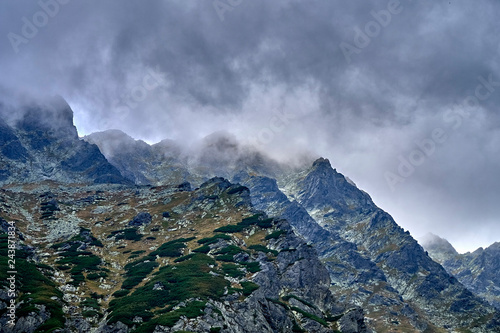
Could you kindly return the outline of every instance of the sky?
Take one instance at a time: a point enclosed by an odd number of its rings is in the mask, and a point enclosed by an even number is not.
[[[498,109],[500,98],[500,2],[493,0],[476,1],[456,0],[442,1],[380,0],[366,1],[322,0],[305,1],[227,0],[185,1],[97,1],[55,0],[25,1],[6,0],[0,3],[0,95],[5,99],[28,95],[38,98],[54,95],[62,95],[72,107],[79,135],[115,128],[151,143],[167,138],[189,143],[219,130],[231,131],[241,142],[250,143],[283,162],[305,152],[329,158],[333,166],[370,194],[377,205],[391,214],[397,223],[417,237],[432,232],[447,239],[462,253],[500,240],[500,116]]]

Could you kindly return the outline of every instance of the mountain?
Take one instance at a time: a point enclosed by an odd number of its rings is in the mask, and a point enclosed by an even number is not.
[[[67,103],[59,97],[46,102],[38,104],[32,104],[15,110],[0,104],[0,184],[30,183],[45,180],[50,180],[65,183],[77,182],[82,183],[129,183],[114,166],[109,163],[96,146],[79,139],[76,128],[73,124],[73,112]]]
[[[213,177],[219,177],[232,178],[238,172],[244,172],[274,176],[292,168],[275,161],[252,147],[241,145],[232,134],[224,132],[217,132],[209,135],[192,147],[183,147],[172,140],[164,140],[156,144],[150,145],[140,140],[135,140],[120,130],[110,130],[91,134],[83,138],[88,142],[97,145],[109,161],[128,179],[137,184],[143,185],[147,184],[158,185],[172,183],[179,183],[187,181],[197,185]]]
[[[56,186],[48,193],[46,185],[27,191],[2,190],[2,227],[9,227],[8,221],[14,223],[19,238],[16,267],[22,274],[18,275],[19,300],[25,302],[16,309],[16,326],[8,327],[7,292],[0,292],[0,324],[3,332],[43,332],[61,328],[66,332],[185,332],[359,332],[366,332],[362,309],[354,307],[347,307],[336,301],[329,290],[330,280],[326,269],[311,246],[294,234],[287,221],[268,217],[252,207],[248,189],[221,178],[213,178],[201,185],[199,189],[190,190],[185,186],[135,187],[113,187],[102,185],[76,187]],[[0,238],[0,283],[6,287],[8,237],[5,232]]]
[[[448,241],[435,235],[429,235],[421,241],[423,246],[432,258],[443,266],[448,272],[454,276],[471,291],[487,301],[498,309],[500,309],[500,277],[498,273],[500,269],[500,243],[495,243],[485,249],[480,248],[471,253],[459,254]]]
[[[452,245],[445,239],[431,233],[428,233],[418,241],[434,260],[440,263],[453,258],[459,256],[459,254]]]
[[[280,163],[251,147],[240,144],[233,136],[223,132],[212,134],[189,148],[166,140],[152,146],[118,131],[100,132],[79,140],[72,118],[72,112],[65,102],[59,101],[11,112],[2,111],[0,160],[4,186],[0,191],[0,325],[5,332],[216,332],[500,332],[500,318],[497,310],[467,288],[427,254],[425,250],[363,191],[333,167],[328,159],[321,158],[298,164]],[[16,294],[15,325],[9,325],[10,301],[8,280],[9,250],[14,240],[16,244]],[[483,267],[496,267],[498,256],[493,248],[475,252],[473,274]],[[476,275],[485,281],[496,283],[493,273]],[[450,246],[436,245],[453,255]]]
[[[429,257],[408,232],[398,226],[391,216],[374,205],[370,197],[356,187],[354,183],[332,168],[328,160],[320,158],[314,162],[310,168],[296,174],[285,175],[276,181],[263,177],[249,177],[240,181],[251,189],[252,200],[257,208],[287,219],[297,232],[315,247],[330,273],[334,295],[340,299],[362,307],[365,311],[369,326],[378,332],[388,329],[410,331],[433,331],[469,329],[480,327],[478,331],[490,332],[497,327],[498,313],[469,291]]]
[[[139,140],[135,140],[123,132],[118,130],[109,130],[107,131],[94,133],[84,137],[85,141],[98,146],[101,152],[105,155],[109,162],[117,168],[123,176],[138,185],[178,183],[185,181],[191,180],[187,171],[186,162],[181,155],[181,149],[175,142],[166,140],[151,146],[143,141]]]
[[[358,189],[352,181],[335,170],[327,159],[319,158],[309,167],[297,168],[287,167],[266,158],[254,159],[255,153],[250,149],[244,149],[232,138],[219,133],[205,140],[198,152],[184,150],[184,169],[188,179],[203,179],[217,173],[249,188],[253,205],[271,216],[278,216],[288,221],[295,232],[313,246],[329,272],[332,292],[342,303],[363,308],[367,318],[367,325],[377,332],[389,329],[410,332],[438,332],[450,330],[468,330],[483,332],[498,330],[498,313],[481,299],[469,291],[440,265],[431,259],[409,233],[398,226],[391,216],[376,206],[368,194]]]

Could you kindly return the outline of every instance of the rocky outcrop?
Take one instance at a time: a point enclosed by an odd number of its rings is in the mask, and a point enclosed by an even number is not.
[[[48,191],[46,186],[34,187],[29,192],[4,190],[1,204],[9,220],[15,215],[31,220],[44,207],[51,207],[51,219],[39,217],[45,224],[37,230],[24,224],[19,225],[28,243],[33,243],[33,255],[26,261],[37,280],[53,289],[53,303],[47,311],[36,311],[18,317],[19,328],[11,332],[57,329],[62,332],[130,332],[134,330],[153,332],[283,332],[301,331],[314,332],[367,332],[363,311],[360,307],[346,306],[335,298],[330,289],[330,276],[315,249],[302,238],[297,236],[286,220],[270,218],[252,206],[249,188],[215,176],[193,191],[188,184],[156,187],[131,187],[100,185],[75,188],[59,185]],[[31,292],[31,306],[38,306],[47,300],[35,289],[31,291],[21,282],[20,294]],[[75,224],[72,233],[54,233],[51,224],[63,224],[70,221]],[[51,277],[51,282],[35,275],[42,274]],[[21,302],[17,313],[27,311]],[[6,235],[0,236],[3,243]]]
[[[147,212],[141,212],[135,216],[128,224],[130,226],[142,226],[151,223],[152,217],[150,216],[152,215]]]

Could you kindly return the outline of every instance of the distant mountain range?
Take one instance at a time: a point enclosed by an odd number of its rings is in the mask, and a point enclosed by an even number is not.
[[[421,242],[424,248],[434,260],[442,265],[448,272],[454,276],[471,291],[483,298],[498,309],[500,309],[500,276],[498,272],[500,271],[500,245],[499,241],[484,249],[480,248],[471,253],[459,254],[448,241],[433,234],[428,234]]]
[[[83,139],[77,137],[69,105],[60,102],[17,110],[21,116],[14,120],[4,114],[0,129],[0,180],[3,184],[0,221],[6,230],[8,222],[15,220],[25,255],[26,268],[43,275],[37,280],[50,287],[49,298],[44,298],[26,284],[20,295],[29,309],[20,308],[21,325],[4,330],[9,333],[49,328],[83,332],[177,332],[500,332],[500,317],[498,311],[498,245],[461,256],[442,240],[425,244],[425,250],[363,191],[333,167],[328,159],[318,158],[292,166],[279,162],[251,147],[244,146],[228,133],[215,133],[190,149],[167,139],[153,146],[115,130],[91,134]],[[0,325],[6,326],[5,295],[0,296]]]

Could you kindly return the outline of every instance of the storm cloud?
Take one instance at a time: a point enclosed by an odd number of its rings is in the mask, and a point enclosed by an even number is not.
[[[334,166],[368,192],[379,206],[393,215],[398,223],[418,237],[430,231],[448,239],[460,250],[469,250],[500,240],[500,176],[500,117],[498,110],[500,99],[500,24],[496,15],[500,10],[500,3],[493,0],[476,2],[458,1],[308,1],[223,0],[207,1],[115,1],[41,0],[37,2],[3,1],[0,5],[0,93],[4,100],[20,94],[38,98],[58,94],[66,99],[75,112],[75,123],[81,135],[111,128],[121,129],[135,138],[153,142],[168,138],[185,142],[193,142],[215,131],[230,131],[241,141],[252,144],[281,160],[306,152],[329,158]]]

